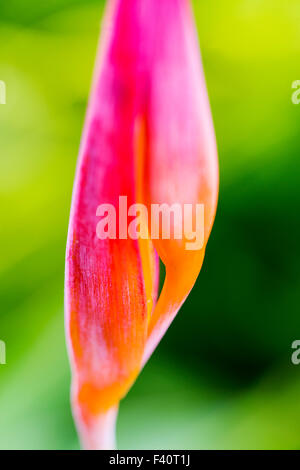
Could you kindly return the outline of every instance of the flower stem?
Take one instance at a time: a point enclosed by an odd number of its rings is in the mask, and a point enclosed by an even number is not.
[[[84,423],[79,423],[78,428],[82,447],[86,450],[112,450],[116,449],[116,422],[118,410],[118,407],[113,407],[107,411],[107,412],[94,417],[90,420],[88,424]]]

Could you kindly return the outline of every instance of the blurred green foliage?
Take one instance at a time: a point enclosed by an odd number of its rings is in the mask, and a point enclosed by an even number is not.
[[[300,107],[291,103],[292,82],[300,78],[300,4],[298,0],[194,0],[194,6],[217,136],[220,160],[220,197],[218,213],[201,274],[192,293],[149,363],[121,405],[118,429],[119,448],[171,448],[300,449],[300,368],[291,364],[291,342],[300,338],[299,293],[300,275],[299,221],[300,188],[299,137]],[[64,254],[73,178],[104,4],[103,0],[9,0],[0,0],[0,78],[7,84],[7,104],[0,106],[0,195],[1,215],[0,238],[0,338],[7,344],[7,365],[0,365],[0,447],[4,449],[75,449],[79,446],[72,420],[69,403],[69,369],[64,340],[63,313]]]

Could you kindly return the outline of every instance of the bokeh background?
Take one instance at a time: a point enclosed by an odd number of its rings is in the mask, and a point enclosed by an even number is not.
[[[194,449],[300,449],[300,367],[291,363],[291,343],[300,337],[300,246],[299,242],[300,174],[300,105],[291,104],[292,82],[300,78],[300,0],[194,0],[194,7],[218,142],[220,162],[220,198],[217,216],[201,274],[193,291],[159,347],[121,406],[118,427],[119,448]],[[7,105],[0,105],[0,312],[0,339],[7,343],[7,365],[0,365],[0,449],[79,449],[69,406],[69,369],[64,340],[63,313],[64,254],[73,178],[104,4],[104,0],[0,0],[0,79],[7,84]]]

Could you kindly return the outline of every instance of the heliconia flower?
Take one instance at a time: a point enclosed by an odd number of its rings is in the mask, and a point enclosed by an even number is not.
[[[74,416],[83,447],[90,449],[114,448],[114,428],[119,402],[125,396],[191,290],[199,273],[215,215],[218,191],[218,169],[215,139],[194,21],[188,0],[110,0],[103,25],[95,77],[86,119],[75,180],[68,237],[66,261],[66,332],[72,370],[72,404]],[[153,204],[204,205],[204,238],[201,246],[192,250],[185,249],[191,238],[187,232],[179,239],[165,239],[158,226],[158,239],[131,239],[117,219],[117,236],[100,239],[95,231],[100,218],[97,209],[101,203],[113,205],[119,214],[121,195],[127,197],[127,204],[142,203],[150,210]],[[165,265],[166,275],[162,291],[157,302],[159,268],[158,255]],[[192,232],[192,221],[188,220]]]

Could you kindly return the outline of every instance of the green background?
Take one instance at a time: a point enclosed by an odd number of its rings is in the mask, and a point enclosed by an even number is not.
[[[119,448],[124,448],[295,449],[300,449],[300,367],[291,364],[291,342],[300,338],[300,302],[299,235],[300,175],[299,148],[300,105],[291,104],[292,82],[300,78],[300,0],[195,0],[194,6],[218,142],[220,162],[220,197],[218,211],[202,271],[193,291],[154,355],[121,405],[118,426]],[[7,365],[0,365],[0,447],[6,449],[75,449],[79,447],[69,407],[69,369],[64,340],[63,313],[64,254],[73,178],[104,4],[102,0],[0,0],[0,79],[7,84],[7,105],[0,105],[0,312],[0,338],[7,343]]]

